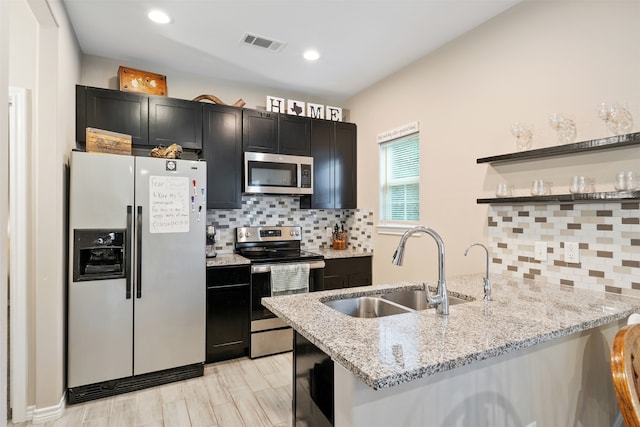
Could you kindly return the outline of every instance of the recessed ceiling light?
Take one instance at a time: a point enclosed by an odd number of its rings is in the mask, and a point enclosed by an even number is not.
[[[153,10],[148,13],[148,18],[155,23],[164,24],[171,22],[171,17],[170,19],[169,15],[162,11],[158,10]]]
[[[308,50],[304,52],[304,58],[309,61],[315,61],[319,59],[320,55],[316,50]]]

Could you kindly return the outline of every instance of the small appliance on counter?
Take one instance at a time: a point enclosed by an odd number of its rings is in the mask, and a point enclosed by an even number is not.
[[[215,226],[211,225],[207,226],[206,245],[206,258],[215,258],[217,255],[215,248],[215,236],[216,232],[215,227]]]

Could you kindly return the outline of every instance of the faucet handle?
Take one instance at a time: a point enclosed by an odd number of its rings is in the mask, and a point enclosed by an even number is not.
[[[423,286],[426,296],[427,302],[435,307],[436,307],[444,302],[444,296],[438,294],[438,292],[432,294],[426,281],[425,283],[424,281]]]

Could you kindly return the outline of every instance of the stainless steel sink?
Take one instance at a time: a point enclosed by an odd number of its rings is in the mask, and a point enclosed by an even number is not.
[[[381,298],[415,310],[425,310],[435,307],[427,301],[425,290],[406,290],[404,291],[396,291],[381,295]],[[449,295],[448,297],[449,305],[454,305],[464,303],[470,301]]]
[[[361,297],[325,301],[324,304],[342,313],[353,317],[364,318],[374,318],[412,312],[410,310],[388,302],[376,297],[368,297],[365,296]]]

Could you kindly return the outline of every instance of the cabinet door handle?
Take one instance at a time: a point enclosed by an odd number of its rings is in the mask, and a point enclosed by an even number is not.
[[[136,298],[142,298],[142,285],[141,281],[142,275],[141,267],[142,263],[141,259],[142,255],[142,206],[137,206],[136,241]]]
[[[131,299],[132,281],[132,277],[131,267],[132,259],[131,255],[132,253],[132,230],[133,232],[132,206],[127,204],[127,217],[126,224],[127,222],[126,235],[125,258],[124,262],[125,262],[126,290],[126,299]]]

